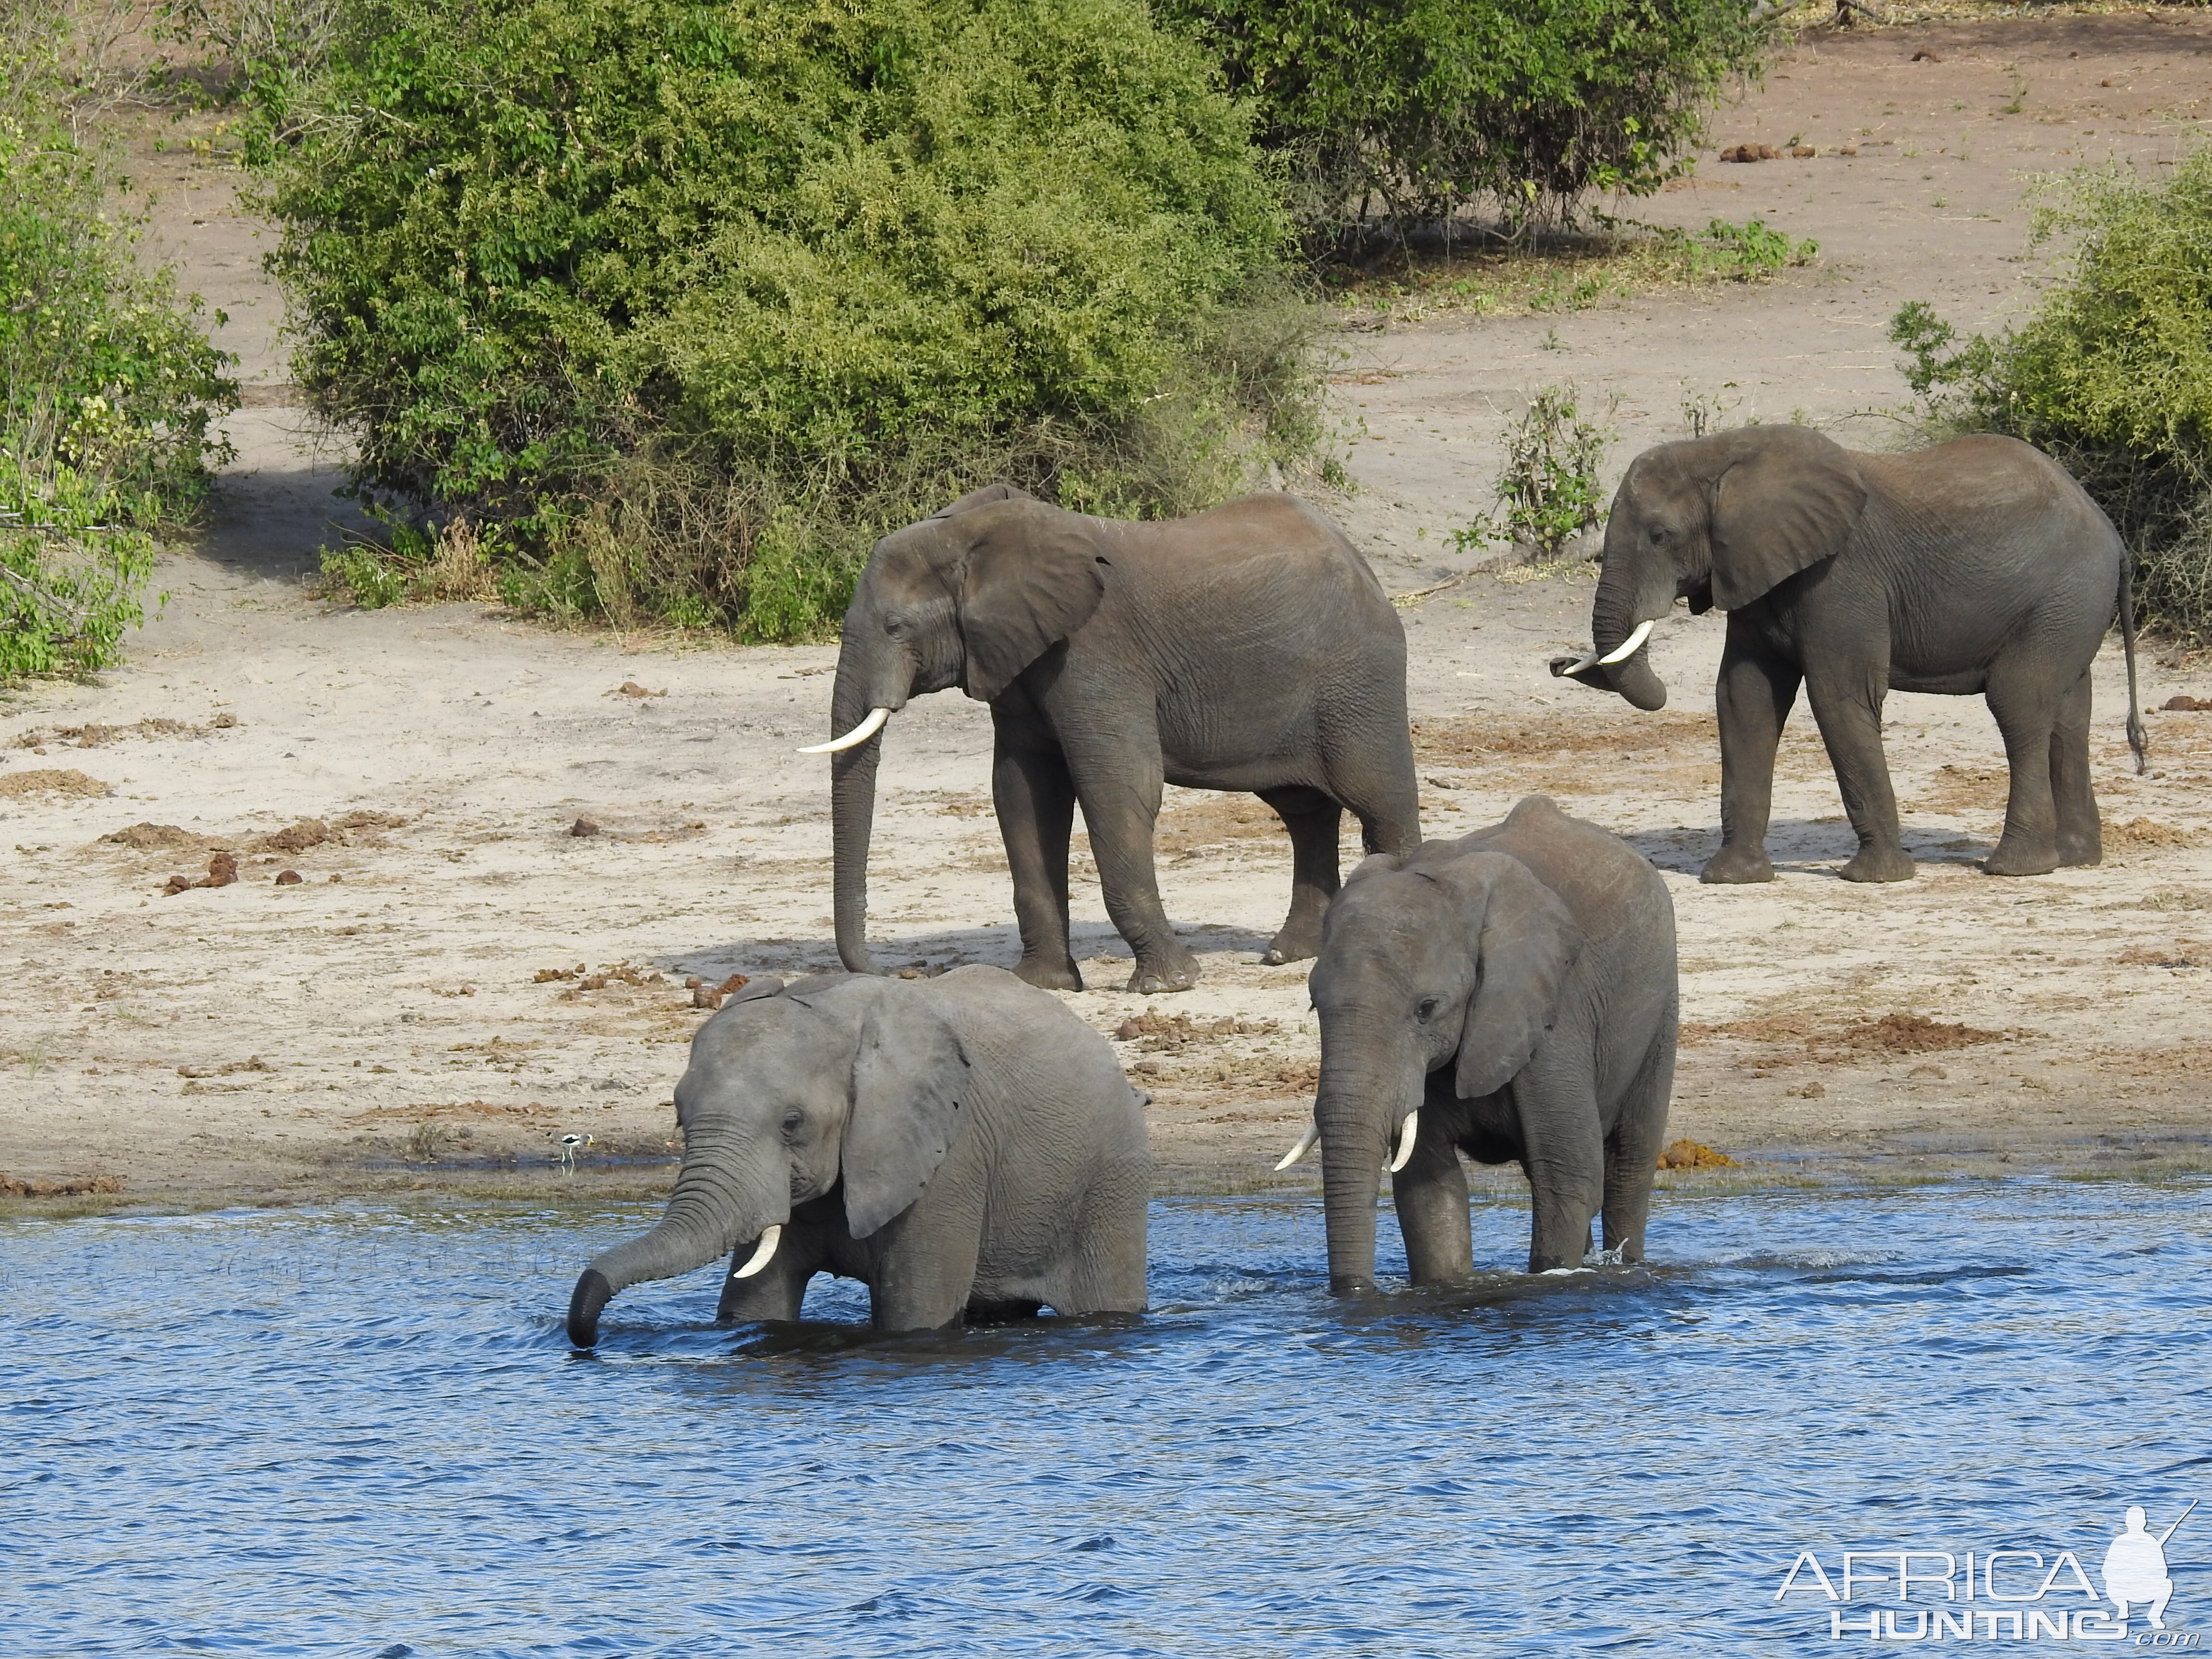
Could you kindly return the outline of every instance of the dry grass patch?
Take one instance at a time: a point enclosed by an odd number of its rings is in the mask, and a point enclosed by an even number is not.
[[[2127,848],[2185,848],[2194,844],[2194,838],[2182,829],[2141,816],[2124,823],[2106,823],[2102,830],[2106,846]]]
[[[1917,1013],[1894,1012],[1836,1027],[1810,1011],[1783,1010],[1726,1022],[1685,1022],[1680,1029],[1680,1041],[1685,1048],[1717,1042],[1736,1042],[1765,1048],[1756,1062],[1762,1066],[1816,1062],[1838,1063],[1860,1059],[1945,1051],[2021,1038],[2031,1034],[2018,1030],[1986,1030],[1958,1023],[1943,1023]]]

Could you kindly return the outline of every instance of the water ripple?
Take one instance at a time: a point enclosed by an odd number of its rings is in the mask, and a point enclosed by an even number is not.
[[[1745,1653],[1827,1636],[1808,1604],[1777,1610],[1771,1591],[1796,1551],[2050,1540],[2100,1553],[2127,1502],[2172,1515],[2202,1487],[2212,1234],[2203,1188],[2027,1182],[1865,1193],[1667,1199],[1649,1267],[1531,1278],[1505,1270],[1526,1221],[1509,1205],[1477,1208],[1477,1253],[1501,1267],[1454,1291],[1407,1291],[1386,1210],[1382,1291],[1349,1302],[1328,1297],[1318,1209],[1309,1201],[1168,1201],[1155,1206],[1152,1316],[878,1338],[857,1286],[817,1284],[804,1324],[714,1328],[713,1272],[624,1294],[592,1355],[570,1353],[559,1320],[577,1266],[647,1214],[353,1208],[0,1224],[0,1351],[7,1353],[0,1507],[13,1608],[0,1653],[346,1656],[1059,1655]],[[2212,1585],[2184,1569],[2174,1611],[2189,1623],[2212,1615]]]

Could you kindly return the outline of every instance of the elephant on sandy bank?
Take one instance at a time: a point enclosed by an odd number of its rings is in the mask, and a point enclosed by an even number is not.
[[[1280,815],[1293,842],[1293,902],[1266,960],[1301,960],[1317,949],[1322,914],[1337,885],[1340,811],[1358,816],[1368,850],[1407,853],[1419,841],[1417,792],[1407,725],[1404,630],[1365,562],[1319,513],[1288,495],[1258,495],[1185,520],[1133,524],[1067,513],[1000,484],[977,491],[877,544],[846,615],[832,702],[832,791],[836,940],[846,968],[867,972],[866,878],[882,726],[915,696],[957,686],[991,706],[994,732],[994,796],[1014,887],[1024,981],[1049,989],[1083,988],[1069,946],[1068,858],[1073,811],[1080,804],[1109,915],[1135,956],[1128,988],[1149,994],[1188,988],[1199,966],[1170,927],[1158,891],[1152,839],[1164,785],[1255,793]]]
[[[1519,1163],[1532,1188],[1530,1273],[1580,1265],[1590,1247],[1592,1218],[1602,1212],[1605,1248],[1618,1261],[1640,1261],[1674,1067],[1678,1010],[1674,915],[1664,883],[1647,861],[1608,831],[1566,816],[1547,797],[1528,797],[1501,823],[1454,841],[1429,842],[1407,858],[1370,857],[1354,870],[1329,911],[1310,987],[1321,1027],[1322,1054],[1314,1124],[1279,1168],[1322,1145],[1330,1285],[1344,1294],[1373,1288],[1377,1181],[1388,1169],[1414,1284],[1464,1283],[1474,1273],[1467,1182],[1460,1153],[1483,1164]]]
[[[566,1322],[572,1342],[591,1347],[607,1301],[629,1285],[690,1273],[728,1253],[733,1259],[716,1314],[722,1322],[798,1319],[808,1280],[822,1271],[868,1284],[876,1328],[905,1330],[1033,1315],[1044,1306],[1061,1314],[1141,1313],[1146,1307],[1146,1235],[1151,1164],[1141,1107],[1108,1042],[1054,999],[994,967],[971,966],[922,981],[842,975],[753,981],[699,1029],[675,1097],[685,1154],[665,1217],[649,1233],[602,1253],[579,1276]]]
[[[1855,881],[1911,878],[1880,731],[1888,690],[1984,696],[2003,737],[2011,780],[2003,835],[1984,866],[1991,874],[2025,875],[2100,861],[2101,828],[2090,774],[2091,665],[2118,606],[2130,687],[2129,737],[2142,765],[2128,555],[2106,515],[2057,462],[2015,439],[1978,434],[1905,455],[1855,453],[1808,428],[1752,427],[1647,450],[1632,464],[1610,509],[1589,656],[1553,659],[1552,672],[1620,694],[1640,709],[1662,708],[1667,694],[1645,654],[1650,628],[1683,598],[1695,614],[1717,606],[1729,613],[1716,695],[1723,763],[1722,846],[1702,872],[1707,883],[1772,880],[1765,842],[1778,738],[1802,682],[1860,846],[1839,874]]]

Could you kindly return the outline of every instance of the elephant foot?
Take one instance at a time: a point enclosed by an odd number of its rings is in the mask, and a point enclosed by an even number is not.
[[[1774,881],[1775,871],[1763,847],[1740,844],[1723,847],[1704,867],[1699,881],[1711,884],[1747,884]]]
[[[1982,866],[1985,873],[1998,876],[2032,876],[2049,873],[2058,867],[2059,860],[2054,848],[2031,850],[2002,841]]]
[[[1863,883],[1888,883],[1915,879],[1917,867],[1910,855],[1899,849],[1863,848],[1837,871],[1841,879]]]
[[[1017,977],[1036,988],[1049,990],[1081,991],[1085,988],[1080,973],[1072,957],[1066,958],[1057,966],[1044,961],[1025,956],[1013,970]]]
[[[1185,956],[1179,960],[1159,964],[1149,963],[1140,958],[1126,988],[1128,991],[1148,995],[1184,991],[1194,988],[1200,976],[1199,966],[1194,958]]]
[[[2057,850],[2057,862],[2060,867],[2078,867],[2094,866],[2101,864],[2101,849],[2100,838],[2084,837],[2076,839],[2062,838]]]
[[[1278,966],[1316,957],[1320,947],[1320,927],[1316,922],[1310,926],[1286,927],[1275,936],[1260,959],[1262,965]]]

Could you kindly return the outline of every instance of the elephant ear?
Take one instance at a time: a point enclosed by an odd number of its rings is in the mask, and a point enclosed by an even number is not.
[[[861,1024],[852,1072],[851,1103],[840,1152],[844,1206],[850,1233],[857,1238],[868,1237],[916,1201],[961,1131],[967,1108],[969,1063],[951,1025],[922,996],[884,984]]]
[[[945,520],[962,514],[978,507],[1009,501],[1030,501],[1036,499],[1011,483],[998,483],[969,492],[930,516],[932,520]]]
[[[1086,520],[1030,499],[977,508],[965,517],[974,529],[957,603],[966,658],[963,687],[972,698],[995,699],[1029,665],[1090,619],[1103,595],[1106,560]]]
[[[1495,1093],[1522,1070],[1556,1019],[1565,979],[1584,943],[1584,935],[1563,902],[1521,861],[1500,852],[1474,853],[1453,862],[1448,878],[1464,888],[1480,911],[1476,986],[1464,1016],[1455,1074],[1455,1091],[1461,1098],[1472,1099]]]
[[[1715,482],[1711,522],[1712,563],[1710,604],[1730,611],[1751,604],[1790,576],[1842,550],[1856,526],[1869,493],[1851,454],[1826,436],[1802,427],[1753,428],[1728,436],[1735,457]]]

